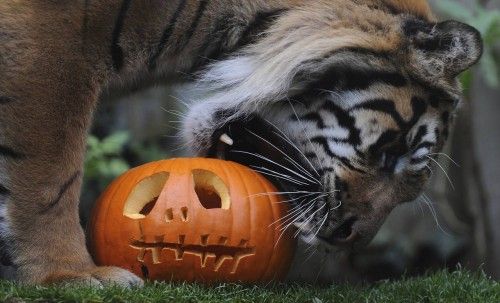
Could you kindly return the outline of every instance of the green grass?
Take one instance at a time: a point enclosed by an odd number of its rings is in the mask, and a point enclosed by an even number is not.
[[[390,281],[381,282],[371,286],[357,287],[350,285],[336,285],[325,287],[319,287],[303,285],[289,285],[285,284],[266,287],[233,285],[222,285],[211,287],[189,284],[150,283],[142,289],[134,289],[128,290],[115,287],[100,289],[94,289],[86,287],[37,287],[21,286],[11,282],[0,282],[0,302],[20,302],[24,301],[49,302],[173,302],[177,303],[188,302],[307,302],[315,303],[328,302],[439,302],[480,302],[495,303],[500,302],[500,284],[480,273],[472,273],[465,271],[450,272],[443,271],[421,278],[410,278],[399,281]]]

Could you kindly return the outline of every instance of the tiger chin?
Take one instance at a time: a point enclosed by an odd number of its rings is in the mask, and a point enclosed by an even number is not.
[[[413,0],[292,0],[188,0],[166,1],[116,0],[45,1],[0,1],[0,227],[3,261],[11,261],[21,282],[33,284],[72,282],[100,286],[115,283],[125,286],[143,285],[139,278],[124,270],[111,267],[96,267],[86,249],[84,234],[79,224],[78,209],[86,137],[96,103],[103,91],[176,78],[192,84],[189,90],[195,93],[181,131],[185,141],[197,155],[223,158],[246,164],[271,178],[285,195],[292,208],[291,220],[281,222],[283,228],[297,227],[301,237],[310,243],[352,249],[367,244],[393,208],[418,196],[425,185],[430,167],[444,144],[461,98],[461,89],[456,77],[479,60],[483,49],[480,34],[473,27],[454,21],[436,22],[425,1]]]

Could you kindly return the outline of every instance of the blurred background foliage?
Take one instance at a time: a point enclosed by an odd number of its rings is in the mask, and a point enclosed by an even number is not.
[[[308,253],[308,259],[297,258],[293,278],[314,281],[349,280],[353,281],[397,278],[403,274],[418,275],[430,270],[442,268],[454,268],[460,264],[473,268],[481,267],[493,275],[500,276],[500,260],[494,255],[500,255],[499,236],[500,193],[491,191],[492,186],[482,179],[500,178],[500,160],[493,163],[481,158],[483,154],[484,128],[500,128],[497,122],[500,109],[493,104],[499,101],[500,73],[500,1],[435,0],[430,2],[441,19],[455,19],[472,25],[481,31],[485,41],[484,55],[478,66],[462,75],[467,101],[458,122],[455,133],[446,151],[461,167],[456,167],[447,159],[441,159],[441,163],[455,183],[458,190],[451,190],[446,176],[437,172],[428,191],[419,201],[397,209],[391,216],[371,245],[366,250],[352,254],[331,255],[318,251],[313,257]],[[85,162],[85,174],[82,198],[82,224],[86,224],[92,204],[108,183],[129,168],[151,161],[185,154],[176,135],[182,105],[172,95],[172,90],[166,86],[158,86],[144,90],[133,92],[127,96],[103,96],[88,143],[88,150]],[[499,149],[500,136],[489,132],[489,144],[486,153]],[[492,119],[483,119],[477,115],[483,111],[492,115]],[[483,122],[481,130],[475,126]],[[492,104],[489,108],[485,104]]]

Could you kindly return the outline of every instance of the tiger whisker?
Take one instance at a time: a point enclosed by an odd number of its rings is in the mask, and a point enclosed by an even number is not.
[[[312,204],[304,211],[303,210],[305,206],[306,208],[307,204],[305,204],[302,206],[298,207],[299,214],[297,211],[294,211],[294,216],[291,218],[290,217],[281,223],[278,227],[282,227],[283,225],[289,223],[287,222],[293,223],[291,224],[296,224],[298,219],[303,215],[302,212],[302,210],[304,214],[308,212],[314,205],[314,203],[313,202],[323,197],[324,196],[320,196],[308,202],[308,203]],[[281,218],[276,221],[280,221],[284,219],[285,218]]]
[[[425,215],[424,210],[421,204],[423,203],[418,203],[417,201],[416,205],[417,204],[420,210],[421,216],[423,217]]]
[[[303,206],[302,206],[298,208],[301,212],[304,209],[302,208],[308,205],[306,204],[310,204],[310,205],[303,213],[299,213],[299,215],[294,219],[298,219],[299,218],[309,211],[313,206],[314,208],[314,204],[313,202],[317,201],[317,200],[322,198],[322,196],[319,196],[313,199]],[[283,222],[277,227],[280,227],[287,222],[289,222],[289,220],[287,220]],[[292,224],[296,223],[296,220],[294,220],[290,223]],[[295,210],[294,212],[296,213]]]
[[[291,164],[296,168],[298,169],[305,174],[310,178],[316,183],[320,184],[320,181],[319,181],[302,167],[301,165],[296,162],[287,158],[285,158],[286,161]]]
[[[427,205],[430,211],[430,212],[434,219],[439,230],[440,230],[445,234],[449,236],[451,235],[446,231],[443,228],[439,222],[436,210],[435,210],[432,202],[428,196],[424,193],[421,196],[421,197],[426,205]]]
[[[185,106],[187,108],[191,107],[190,106],[189,104],[177,96],[173,95],[172,96],[171,94],[167,96],[169,97],[176,100],[178,102]]]
[[[288,222],[288,219],[295,216],[298,213],[307,205],[302,205],[291,211],[290,211],[284,216],[280,218],[279,218],[270,224],[268,227],[270,227],[280,222],[280,221],[284,221],[282,223]]]
[[[187,116],[188,115],[179,111],[174,110],[170,110],[163,107],[161,107],[162,110],[172,115],[182,118],[186,118]]]
[[[324,209],[325,205],[324,203],[322,206],[315,211],[310,215],[308,216],[306,220],[303,224],[305,225],[309,225],[312,220],[316,214]],[[295,233],[294,238],[295,238],[300,234],[300,230],[299,230]]]
[[[293,183],[297,185],[307,185],[309,184],[292,178],[291,178],[287,175],[283,174],[279,174],[270,172],[263,170],[264,169],[266,168],[262,168],[262,170],[260,170],[255,166],[251,166],[251,168],[260,173],[265,175],[281,179]]]
[[[288,98],[288,102],[294,114],[296,119],[301,123],[302,123],[302,121],[299,117],[295,109],[295,108],[291,102],[290,98],[289,100]],[[311,146],[313,145],[311,141],[309,136],[305,135],[308,141]],[[312,151],[317,155],[315,156],[318,156],[316,151]],[[318,172],[316,170],[316,172],[318,175],[319,176]]]
[[[308,202],[308,204],[311,204],[309,208],[302,214],[299,217],[302,217],[303,215],[303,214],[307,214],[308,211],[314,206],[314,202],[326,196],[327,195],[321,195]],[[299,222],[295,221],[297,222],[292,222],[296,225],[295,226],[300,228],[303,229],[304,225],[304,220],[303,222]],[[322,208],[324,205],[323,203]]]
[[[328,217],[328,211],[324,216],[324,217],[321,223],[317,229],[318,230],[314,233],[314,237],[318,237],[317,236],[319,233],[321,229],[324,225],[325,224]]]
[[[291,191],[289,192],[271,192],[259,193],[248,196],[249,197],[263,196],[274,195],[283,195],[302,194],[320,194],[324,192],[320,192],[302,191]]]
[[[290,226],[293,226],[296,221],[296,219],[300,218],[300,214],[297,218],[288,224],[282,229],[281,230],[280,234],[276,242],[275,248],[279,242],[281,238],[282,238],[284,234]],[[307,210],[304,212],[307,212],[310,208],[314,206],[312,203]]]
[[[275,174],[287,177],[288,178],[294,180],[298,182],[304,183],[305,185],[310,184],[303,181],[297,179],[293,176],[291,176],[287,174],[276,171],[266,167],[253,165],[251,167],[255,170],[262,170]]]
[[[277,135],[287,142],[292,147],[297,151],[298,151],[300,155],[304,158],[311,168],[316,174],[319,178],[320,176],[320,174],[319,173],[302,151],[297,147],[295,143],[293,143],[289,137],[280,129],[274,124],[271,122],[267,120],[265,121],[267,122],[273,126],[273,127],[280,133],[272,132]]]
[[[431,174],[431,178],[434,174],[434,171],[433,171],[431,166],[428,164],[426,164],[425,166],[428,170],[429,168],[429,170]]]
[[[339,200],[337,205],[335,207],[331,208],[331,210],[335,210],[341,207],[342,205],[342,201]]]
[[[304,208],[308,206],[307,204],[303,204],[291,210],[284,216],[271,223],[268,227],[270,227],[276,224],[277,223],[281,222],[282,223],[277,226],[280,227],[282,226],[291,220],[295,220],[297,215],[297,217],[299,217],[303,214],[300,213],[304,210]],[[305,198],[302,198],[302,200],[305,200]]]
[[[438,165],[438,167],[442,170],[446,177],[448,181],[449,182],[452,189],[455,190],[454,184],[453,183],[451,179],[443,167],[438,161],[434,159],[430,156],[427,155],[426,157]]]
[[[448,159],[456,166],[460,168],[461,166],[447,154],[442,152],[440,153],[430,153],[429,156],[436,155],[440,155],[444,156]]]
[[[285,203],[290,203],[301,199],[305,199],[305,198],[310,196],[317,195],[317,193],[312,193],[310,194],[304,195],[296,198],[282,201],[276,202],[275,202],[276,204]]]
[[[294,220],[291,221],[285,225],[286,224],[281,225],[280,234],[278,238],[278,240],[281,239],[281,238],[288,229],[289,228],[292,226],[297,226],[297,220],[301,218],[303,214],[299,214],[301,215],[295,217]],[[313,206],[308,206],[310,207],[303,211],[306,213],[310,210],[311,210]],[[281,226],[286,225],[283,227]],[[295,239],[295,234],[294,237]]]
[[[279,151],[282,155],[284,155],[286,159],[290,160],[291,163],[297,168],[304,173],[308,174],[307,170],[304,168],[294,160],[287,154],[275,145],[270,142],[264,138],[247,129],[246,128],[247,131],[261,140],[267,143],[272,146],[275,150]],[[299,174],[296,174],[300,177],[313,183],[321,184],[318,179],[312,178],[308,178]]]
[[[259,154],[245,151],[237,150],[231,150],[231,152],[244,154],[253,156],[266,161],[284,169],[289,172],[293,174],[306,180],[311,181],[295,171],[280,164],[275,162],[268,158]]]

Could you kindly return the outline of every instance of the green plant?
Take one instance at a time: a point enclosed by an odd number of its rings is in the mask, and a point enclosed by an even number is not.
[[[94,136],[89,136],[87,143],[88,148],[85,160],[85,181],[96,180],[101,187],[106,186],[110,181],[130,168],[129,164],[123,159],[121,155],[125,147],[129,140],[129,134],[126,132],[117,132],[101,140]]]
[[[500,41],[500,10],[496,9],[488,9],[478,0],[471,1],[470,8],[452,0],[438,0],[434,2],[439,12],[454,19],[470,24],[480,31],[484,40],[484,51],[483,56],[479,64],[482,73],[487,83],[492,87],[500,87],[500,57],[495,49]],[[470,73],[465,73],[462,78],[466,88],[470,86],[470,82],[472,78]]]

